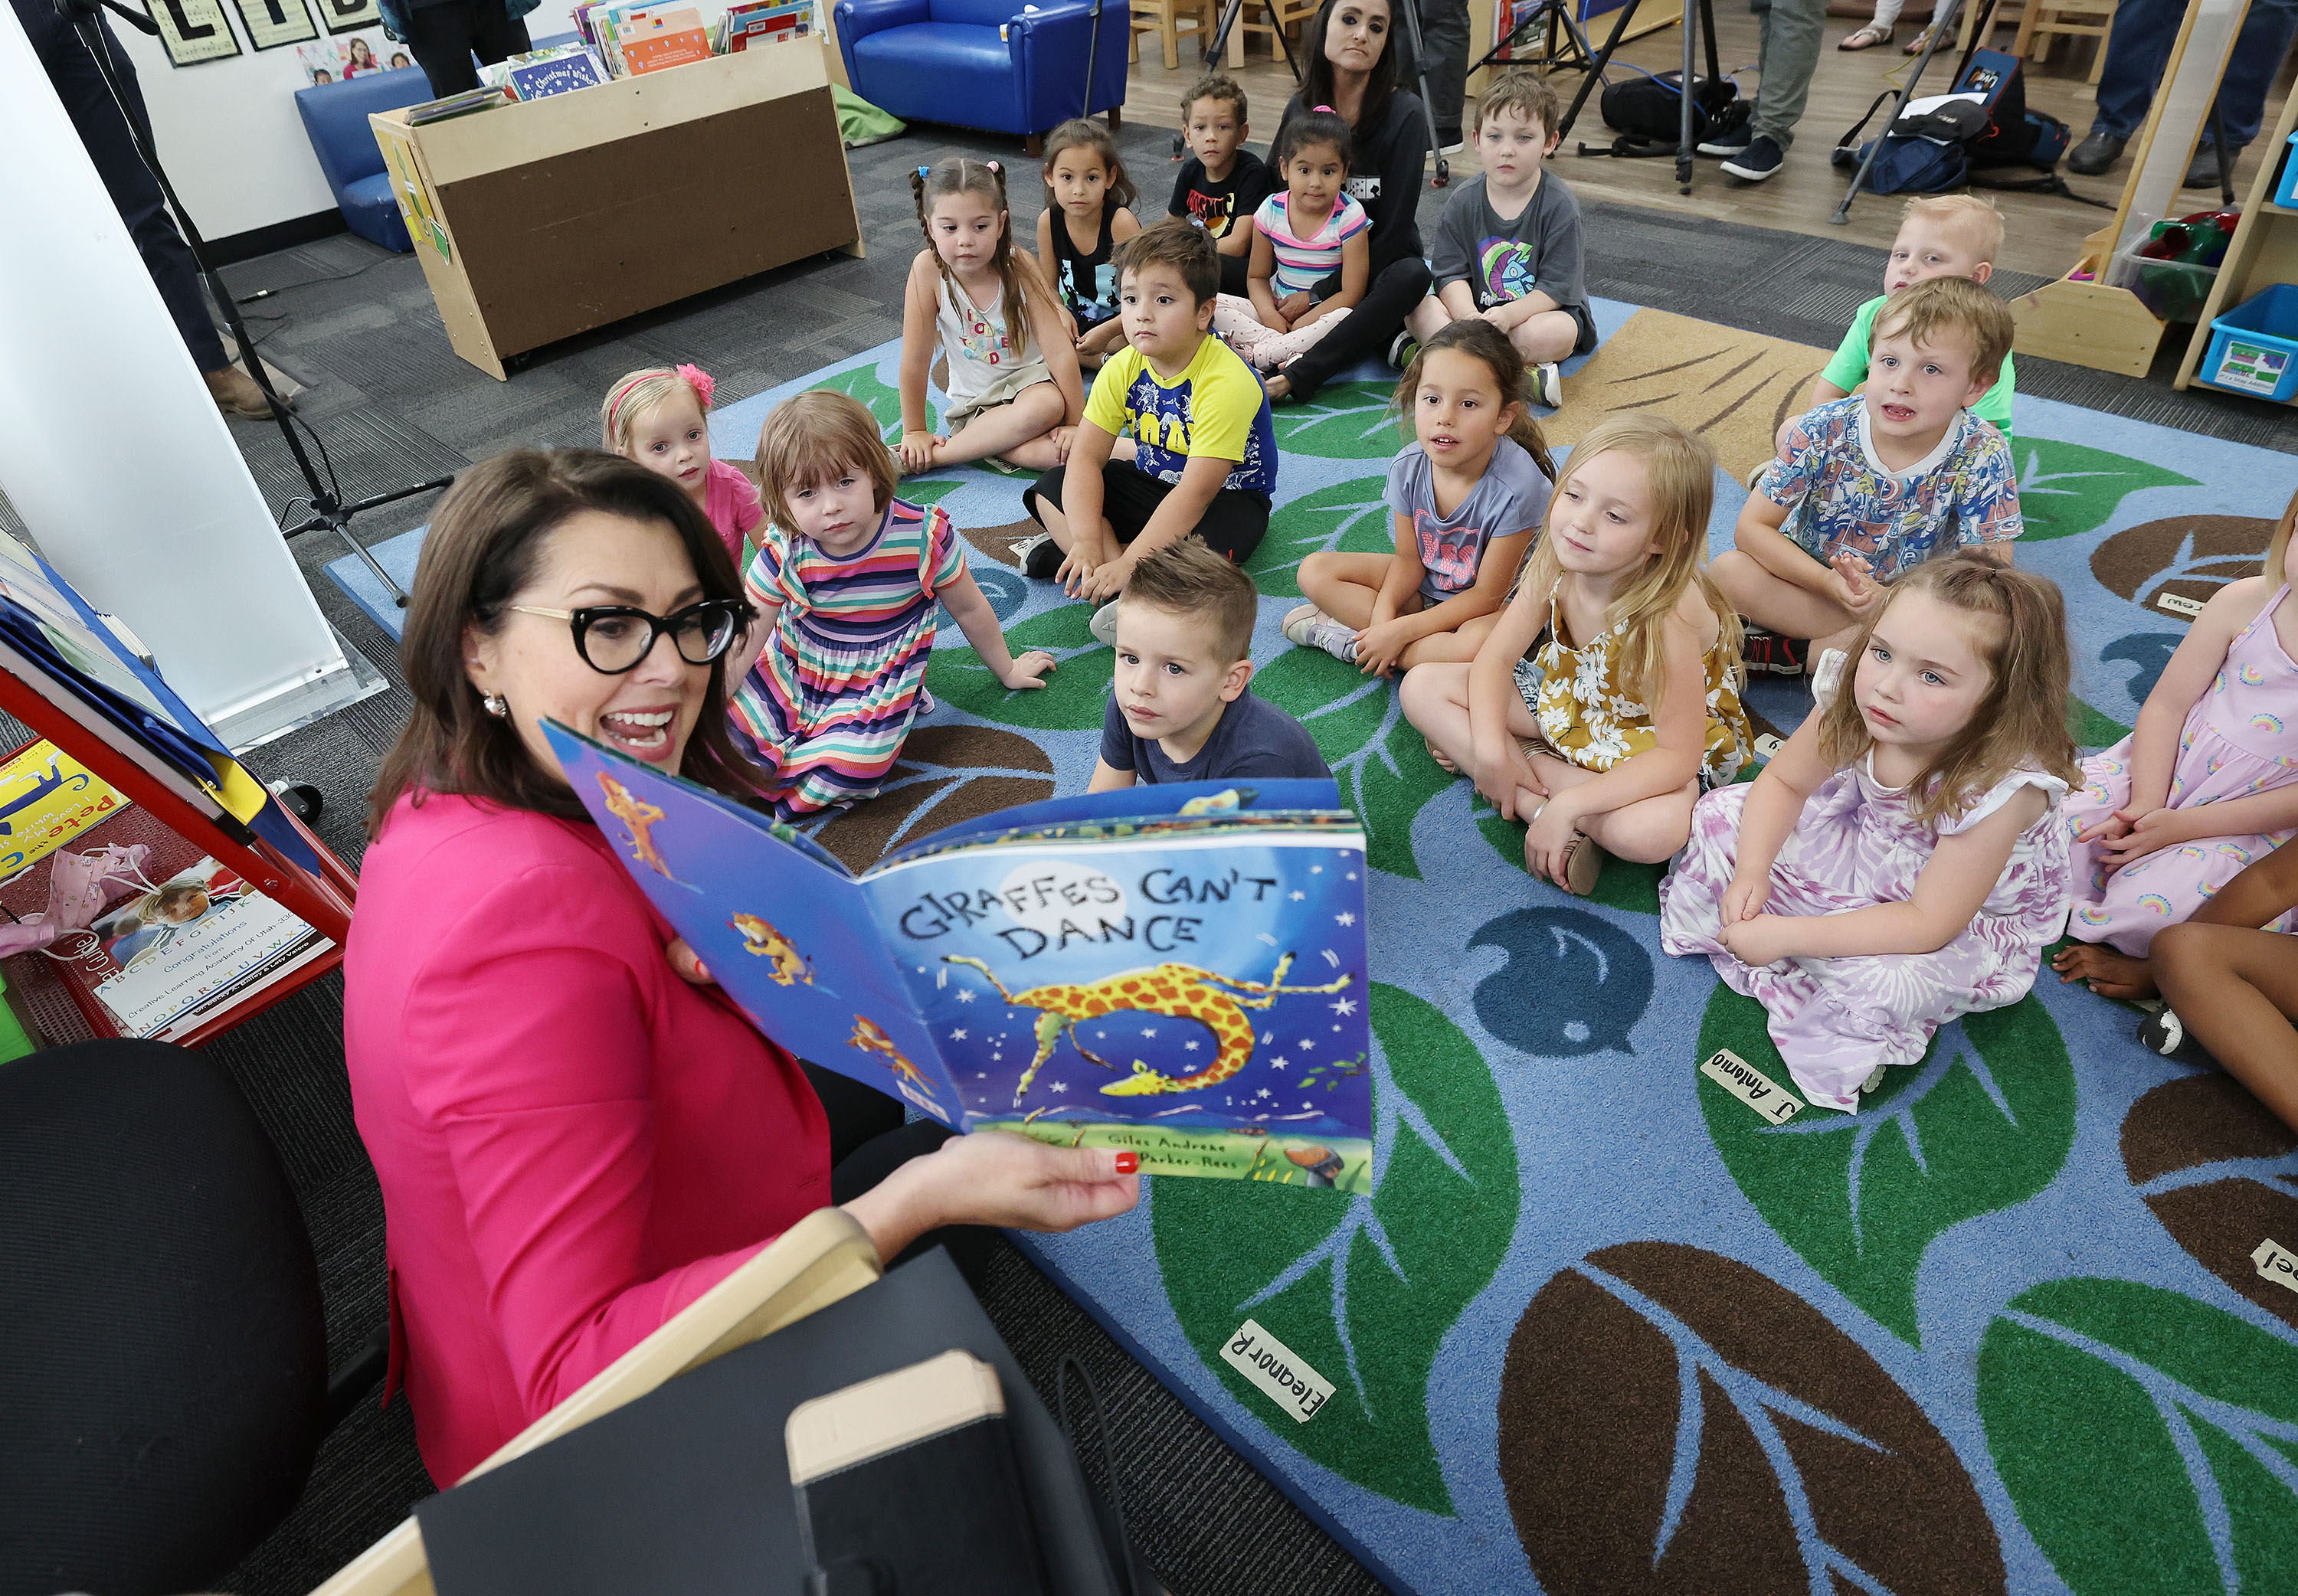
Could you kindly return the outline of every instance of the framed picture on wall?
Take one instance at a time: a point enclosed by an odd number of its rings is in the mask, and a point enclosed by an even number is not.
[[[235,0],[243,26],[254,50],[260,51],[314,40],[319,36],[303,0]]]
[[[237,56],[243,52],[227,20],[222,0],[145,0],[146,11],[155,26],[172,66],[180,67]]]
[[[380,28],[382,18],[377,0],[316,0],[319,14],[329,34],[335,35],[347,33],[368,28]]]

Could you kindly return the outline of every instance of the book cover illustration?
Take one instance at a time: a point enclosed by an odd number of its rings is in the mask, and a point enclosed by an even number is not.
[[[618,45],[630,72],[635,75],[707,59],[713,54],[698,8],[690,6],[666,9],[641,8],[617,13],[616,26]]]
[[[645,893],[756,1027],[798,1055],[893,1093],[956,1129],[1013,1129],[1047,1141],[1131,1148],[1145,1170],[1369,1191],[1372,1155],[1363,832],[1329,781],[1149,787],[1018,807],[921,839],[857,878],[789,826],[551,724],[548,729],[566,773]]]
[[[323,939],[290,911],[254,891],[246,881],[211,857],[204,857],[104,914],[91,927],[103,955],[86,961],[93,969],[116,964],[117,971],[98,981],[94,991],[125,1037],[159,1036],[186,1016],[214,1007],[247,988],[252,980],[305,953],[316,957]]]
[[[129,801],[49,741],[43,739],[28,746],[0,765],[0,875],[13,876],[82,831],[128,806]]]
[[[484,82],[506,87],[520,102],[533,101],[606,83],[609,77],[596,55],[585,45],[571,43],[512,55],[482,70]]]

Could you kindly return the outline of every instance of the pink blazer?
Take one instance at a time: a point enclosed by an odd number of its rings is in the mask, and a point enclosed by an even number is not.
[[[680,980],[663,956],[671,936],[594,826],[435,795],[417,807],[402,798],[366,858],[345,965],[345,1046],[355,1114],[385,1201],[394,1338],[425,1461],[434,1480],[448,1485],[714,1285],[798,1218],[829,1202],[828,1122],[792,1056],[767,1042],[716,993]]]

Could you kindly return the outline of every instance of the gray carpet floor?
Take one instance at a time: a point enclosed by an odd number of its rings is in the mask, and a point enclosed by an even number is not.
[[[499,384],[452,354],[417,263],[346,235],[241,263],[225,274],[240,296],[275,290],[244,310],[264,356],[308,386],[300,407],[349,497],[455,471],[509,446],[595,443],[599,400],[613,377],[639,366],[693,360],[712,372],[731,401],[897,337],[903,277],[921,241],[906,183],[911,168],[960,152],[1010,163],[1016,234],[1029,236],[1043,200],[1034,167],[1008,142],[930,127],[850,159],[869,257],[823,256],[537,351]],[[1104,1389],[1131,1528],[1149,1561],[1179,1596],[1376,1592],[1379,1585],[1018,1254],[1004,1251],[993,1269],[984,1303],[1042,1392],[1064,1352],[1078,1355]],[[329,978],[215,1043],[278,1144],[321,1259],[334,1355],[344,1360],[384,1325],[383,1208],[353,1124],[342,1062],[340,979]],[[1835,242],[1605,204],[1586,207],[1590,292],[1815,344],[1831,345],[1880,277],[1881,252]],[[288,1596],[309,1590],[400,1520],[429,1488],[403,1401],[360,1411],[328,1439],[304,1498],[286,1524],[217,1588],[245,1596]],[[346,637],[391,679],[391,690],[257,752],[250,761],[262,776],[309,781],[326,793],[325,840],[356,865],[366,796],[407,705],[390,641],[319,572],[343,548],[307,536],[293,544],[324,609]],[[2192,431],[2298,453],[2298,417],[2287,409],[2214,394],[2172,393],[2164,368],[2143,382],[2031,360],[2021,362],[2021,390]],[[235,421],[232,429],[269,502],[284,512],[305,487],[269,426]],[[1153,212],[1170,190],[1170,135],[1128,126],[1120,145]],[[418,500],[362,517],[356,530],[370,542],[423,524],[432,501]],[[1434,225],[1446,194],[1423,192],[1423,230]],[[1997,289],[2016,294],[2039,280],[2005,277]]]

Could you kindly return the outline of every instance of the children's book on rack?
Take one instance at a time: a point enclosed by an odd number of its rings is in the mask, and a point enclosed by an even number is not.
[[[95,611],[33,551],[0,535],[0,709],[43,735],[0,762],[0,949],[11,993],[21,996],[50,1042],[119,1035],[198,1042],[226,1030],[339,963],[356,883],[177,697],[126,628]]]
[[[1134,1149],[1145,1170],[1370,1191],[1373,1178],[1363,830],[1328,780],[1147,786],[1013,808],[913,841],[858,878],[800,831],[551,724],[548,730],[564,770],[648,897],[758,1030],[791,1052],[900,1097],[957,1130],[1012,1129],[1051,1142]]]
[[[485,84],[504,88],[515,98],[524,103],[608,83],[608,71],[588,45],[577,42],[515,54],[481,70]]]
[[[713,45],[719,54],[740,53],[754,45],[782,42],[811,34],[814,0],[794,0],[790,3],[780,3],[776,0],[750,0],[729,7],[720,21]]]

